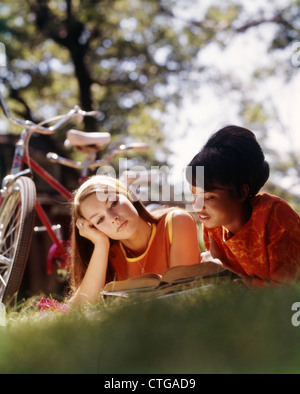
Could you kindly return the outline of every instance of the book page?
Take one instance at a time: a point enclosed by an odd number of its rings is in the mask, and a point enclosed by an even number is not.
[[[162,278],[162,282],[166,282],[171,283],[175,281],[181,280],[189,278],[196,278],[201,277],[220,272],[224,270],[224,268],[221,264],[217,264],[212,262],[207,262],[203,263],[199,263],[191,265],[181,266],[176,266],[169,269],[163,274]]]
[[[118,281],[113,281],[106,284],[103,290],[107,292],[111,292],[123,290],[127,290],[146,287],[157,287],[159,284],[161,279],[161,275],[148,273],[150,274],[146,274],[136,277],[130,278],[126,280]]]

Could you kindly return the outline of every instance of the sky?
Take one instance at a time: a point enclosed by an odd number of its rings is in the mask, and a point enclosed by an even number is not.
[[[280,61],[284,67],[289,68],[292,74],[292,79],[288,82],[284,78],[274,77],[256,84],[251,94],[253,98],[263,101],[267,108],[275,109],[278,118],[273,122],[269,131],[269,138],[266,142],[267,146],[278,150],[283,158],[288,150],[293,149],[300,154],[300,135],[299,131],[300,119],[300,112],[298,108],[300,100],[300,65],[292,64],[294,52],[292,46],[281,52],[267,52],[268,44],[274,32],[274,28],[270,25],[264,25],[258,28],[251,29],[245,34],[237,35],[223,51],[215,45],[211,45],[201,53],[198,60],[199,64],[213,67],[217,64],[219,70],[237,78],[245,88],[253,89],[253,80],[250,75],[258,67],[268,66]],[[180,108],[174,108],[170,111],[165,124],[166,134],[171,136],[169,146],[173,152],[170,162],[174,181],[181,174],[183,169],[201,148],[212,133],[227,124],[237,124],[242,126],[241,119],[238,114],[241,97],[238,92],[230,91],[225,95],[224,89],[222,95],[213,83],[199,86],[187,93]],[[257,9],[258,1],[254,0],[250,1],[246,0],[254,15]],[[281,184],[290,187],[291,179],[281,180]],[[294,186],[293,191],[300,195],[300,186]],[[281,0],[274,3],[283,4],[287,1]],[[252,130],[255,134],[259,134],[258,130]],[[267,1],[269,6],[275,2]]]

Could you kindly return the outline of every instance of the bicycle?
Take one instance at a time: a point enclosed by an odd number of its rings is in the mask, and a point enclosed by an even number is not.
[[[3,179],[0,194],[0,302],[7,303],[11,302],[19,291],[28,259],[36,215],[38,216],[43,225],[41,229],[47,231],[53,243],[48,256],[47,273],[53,270],[52,264],[54,259],[64,271],[68,266],[68,258],[64,243],[56,233],[60,226],[53,226],[49,218],[37,198],[36,188],[33,178],[33,173],[37,174],[68,201],[72,201],[73,194],[29,156],[29,141],[34,132],[47,135],[53,134],[74,119],[80,124],[86,116],[99,117],[100,111],[84,111],[77,105],[66,114],[45,120],[37,124],[31,121],[19,119],[11,115],[0,91],[0,101],[4,114],[9,121],[23,128],[19,138],[16,144],[10,172]],[[70,129],[67,133],[67,141],[69,146],[79,149],[85,155],[82,161],[76,161],[59,156],[53,152],[46,155],[50,161],[80,170],[79,185],[88,177],[90,172],[110,162],[116,154],[129,150],[136,150],[140,151],[149,149],[148,144],[140,143],[133,143],[129,145],[122,145],[110,152],[103,159],[97,159],[97,154],[105,148],[111,141],[111,135],[107,132],[87,132]],[[53,122],[52,126],[44,126]]]

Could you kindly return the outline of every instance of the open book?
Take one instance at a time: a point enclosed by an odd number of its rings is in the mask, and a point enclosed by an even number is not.
[[[211,282],[216,282],[218,278],[222,278],[226,276],[230,276],[232,272],[224,268],[221,264],[217,264],[212,262],[204,262],[191,265],[186,265],[171,267],[162,275],[154,274],[150,273],[120,281],[113,281],[106,284],[101,294],[104,296],[119,296],[129,298],[132,296],[142,295],[146,293],[154,296],[183,290]]]

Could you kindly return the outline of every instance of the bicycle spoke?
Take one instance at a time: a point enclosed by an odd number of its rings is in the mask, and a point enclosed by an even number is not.
[[[0,269],[4,268],[2,267],[7,267],[11,264],[12,260],[2,255],[0,255]]]
[[[2,282],[2,283],[6,288],[7,285],[2,276],[1,274],[0,276],[0,282]]]
[[[2,241],[3,241],[0,246],[1,249],[3,244],[4,246],[6,242],[9,237],[11,237],[12,234],[14,234],[14,230],[15,232],[19,225],[19,223],[11,223],[6,235],[2,237]]]
[[[13,209],[16,204],[20,205],[20,194],[17,195],[17,196],[11,199],[12,200],[8,202],[10,203],[5,205],[9,205],[4,207],[7,209],[5,210],[9,212],[9,216],[5,219],[8,221],[10,221],[11,218],[15,213],[14,209]]]
[[[10,256],[8,257],[13,256],[15,249],[15,239],[17,231],[16,231],[18,227],[20,224],[20,204],[18,204],[17,212],[13,211],[13,210],[9,212],[8,218],[6,218],[6,223],[10,226],[6,229],[4,225],[5,231],[4,235],[1,233],[2,229],[0,229],[0,236],[1,242],[0,249],[3,255]],[[13,202],[16,203],[16,201]]]
[[[5,216],[0,228],[0,269],[0,285],[7,286],[7,282],[13,261],[13,257],[15,252],[16,246],[16,237],[20,223],[21,210],[20,203],[20,196],[19,193],[16,197],[11,199],[5,208],[7,213]]]
[[[3,200],[0,207],[0,302],[10,302],[15,295],[19,291],[28,257],[34,223],[34,210],[36,198],[36,191],[33,181],[29,178],[21,176],[15,183]]]
[[[2,239],[3,242],[1,243],[0,248],[1,250],[2,248],[2,246],[6,244],[7,239],[12,236],[18,227],[19,225],[19,223],[11,223],[10,227],[7,232],[7,233]],[[12,247],[14,246],[12,245],[11,245]]]
[[[12,263],[12,260],[5,257],[6,256],[0,255],[0,281],[6,288],[6,282],[5,280],[10,267]]]

